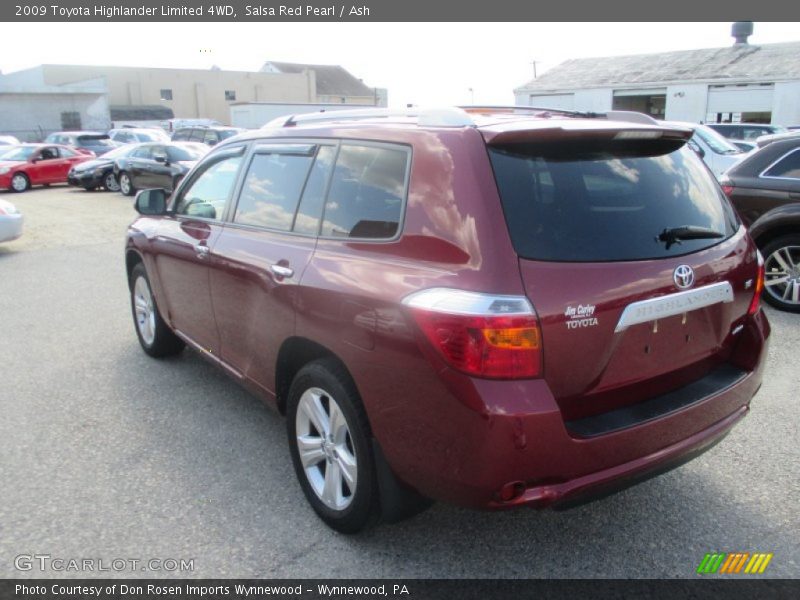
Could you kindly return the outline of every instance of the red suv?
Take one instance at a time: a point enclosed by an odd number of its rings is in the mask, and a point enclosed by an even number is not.
[[[749,410],[750,400],[760,387],[770,325],[759,304],[764,261],[711,174],[686,144],[692,131],[619,114],[597,115],[538,110],[454,109],[430,111],[355,111],[296,116],[221,143],[195,166],[169,199],[163,190],[140,191],[135,203],[140,216],[128,230],[126,259],[136,331],[144,351],[157,358],[179,352],[187,344],[287,416],[289,446],[301,487],[316,513],[331,526],[345,533],[412,514],[431,498],[477,508],[564,507],[605,494],[683,463],[717,443]]]

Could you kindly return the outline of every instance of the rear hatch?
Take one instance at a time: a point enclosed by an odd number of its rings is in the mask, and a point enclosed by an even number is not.
[[[507,126],[483,130],[527,295],[538,313],[542,332],[544,376],[568,421],[593,416],[676,390],[725,366],[735,343],[735,330],[746,317],[758,271],[755,249],[719,187],[695,153],[684,146],[688,130],[580,121],[525,130]]]

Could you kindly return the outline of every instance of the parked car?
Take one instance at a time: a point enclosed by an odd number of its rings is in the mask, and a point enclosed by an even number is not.
[[[108,134],[111,140],[118,144],[131,144],[151,142],[169,142],[170,138],[168,134],[161,129],[131,128],[122,128],[120,129],[113,129],[109,130]]]
[[[752,236],[765,258],[765,284],[764,299],[777,308],[793,312],[800,312],[800,138],[775,142],[759,150],[726,173],[721,182],[723,188],[749,229]]]
[[[102,187],[109,191],[120,191],[120,186],[114,171],[114,163],[116,159],[124,158],[137,148],[137,144],[127,144],[122,146],[115,148],[102,156],[77,164],[69,170],[67,180],[69,185],[85,188],[88,192]]]
[[[156,358],[179,353],[187,344],[285,415],[290,452],[302,491],[318,515],[337,531],[354,532],[381,518],[392,521],[426,506],[426,497],[478,508],[568,506],[680,464],[714,445],[745,415],[761,381],[770,326],[759,304],[763,270],[757,248],[709,170],[685,144],[693,132],[671,124],[644,124],[558,111],[497,114],[489,107],[480,115],[459,110],[351,111],[294,116],[281,126],[250,132],[218,145],[196,165],[169,198],[164,190],[141,191],[134,202],[140,217],[129,226],[125,256],[135,330],[143,351]]]
[[[14,240],[20,237],[23,232],[24,217],[16,208],[12,203],[0,198],[0,242],[6,242]]]
[[[55,183],[66,183],[68,171],[75,165],[91,159],[89,155],[79,153],[73,149],[63,146],[47,144],[21,144],[0,152],[0,189],[9,189],[19,193],[27,190],[33,185],[47,185]]]
[[[181,128],[199,126],[203,127],[214,126],[222,126],[222,123],[216,120],[207,118],[173,118],[164,121],[160,124],[162,128],[169,133],[172,133]]]
[[[747,153],[733,144],[721,135],[706,125],[691,123],[676,122],[675,124],[691,128],[694,133],[688,144],[703,160],[714,175],[718,179],[730,168],[744,158]]]
[[[90,151],[93,155],[100,156],[116,147],[116,143],[112,142],[107,134],[99,132],[94,132],[80,131],[78,132],[59,132],[53,133],[47,136],[44,143],[53,144],[59,144],[73,147],[80,152],[89,153]]]
[[[213,146],[224,140],[241,133],[244,129],[232,127],[225,127],[221,126],[217,127],[199,126],[187,127],[176,130],[172,137],[172,141],[187,141],[203,143],[209,146]]]
[[[16,137],[8,135],[0,135],[0,146],[19,145],[20,141]]]
[[[769,135],[788,132],[787,128],[778,125],[749,123],[708,123],[707,126],[732,142],[743,141],[755,142],[758,137],[765,135]]]
[[[132,196],[139,190],[149,188],[163,188],[171,191],[197,161],[208,151],[208,147],[202,144],[169,142],[171,143],[150,143],[138,145],[130,154],[115,159],[113,173],[119,182],[120,190],[124,195]]]
[[[760,136],[756,141],[757,147],[761,148],[773,142],[794,139],[800,139],[800,131],[795,131],[791,130],[783,133]]]

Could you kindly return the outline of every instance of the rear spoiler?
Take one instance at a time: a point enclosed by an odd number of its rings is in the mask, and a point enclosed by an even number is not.
[[[666,124],[641,124],[601,120],[595,122],[563,120],[531,123],[531,121],[517,121],[497,124],[478,128],[488,145],[565,141],[598,140],[640,142],[665,142],[678,148],[687,142],[693,134],[692,129]]]

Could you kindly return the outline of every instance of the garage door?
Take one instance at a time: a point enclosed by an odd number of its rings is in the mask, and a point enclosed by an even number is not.
[[[708,103],[708,113],[732,113],[755,112],[771,112],[773,99],[773,85],[747,85],[743,86],[713,86],[709,88]]]

